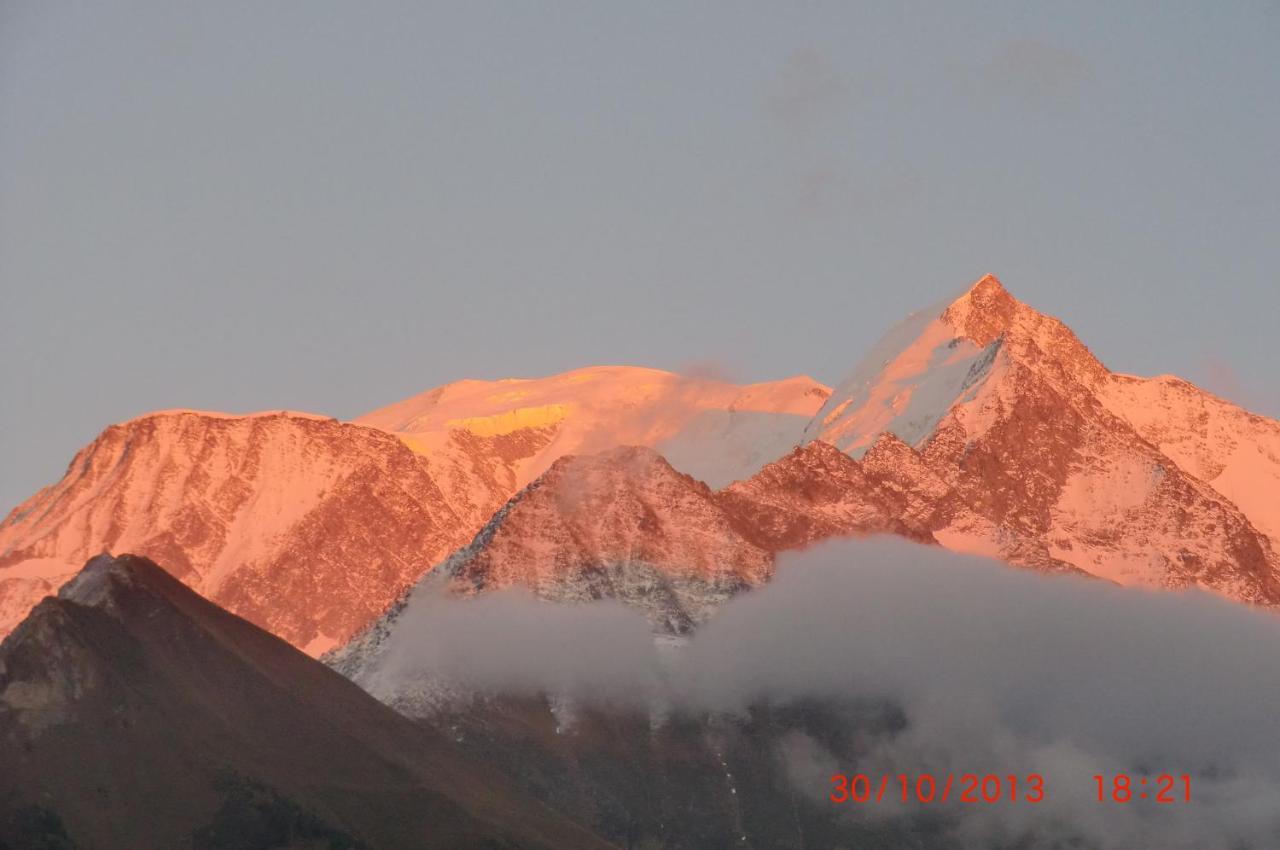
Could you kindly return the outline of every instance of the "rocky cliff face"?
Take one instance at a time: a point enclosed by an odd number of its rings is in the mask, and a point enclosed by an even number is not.
[[[936,543],[929,527],[906,514],[905,501],[870,477],[860,463],[827,443],[816,441],[797,448],[748,479],[730,485],[718,494],[718,501],[734,516],[746,537],[771,552],[801,548],[813,542],[835,536],[859,536],[878,533],[896,534],[925,543]]]
[[[1280,441],[1280,421],[1251,414],[1238,406],[1210,394],[1181,379],[1166,375],[1148,379],[1116,374],[1099,391],[1099,402],[1185,471],[1209,485],[1236,505],[1254,527],[1269,536],[1273,550],[1280,550]]]

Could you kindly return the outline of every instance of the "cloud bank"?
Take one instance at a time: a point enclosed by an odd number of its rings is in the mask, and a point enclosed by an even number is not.
[[[1280,618],[1199,592],[1169,593],[1122,589],[1084,578],[1034,575],[979,559],[891,540],[827,544],[783,559],[771,585],[731,601],[686,646],[657,648],[642,618],[614,603],[559,607],[516,592],[422,606],[394,635],[388,654],[391,678],[497,692],[550,692],[578,701],[672,706],[689,711],[737,713],[754,704],[812,698],[892,701],[904,710],[908,726],[899,734],[876,739],[855,763],[802,737],[787,742],[788,773],[798,788],[818,799],[828,793],[830,772],[1043,774],[1049,791],[1046,802],[954,808],[954,832],[968,847],[1035,838],[1025,847],[1052,847],[1075,841],[1089,847],[1264,848],[1280,846]],[[1098,803],[1094,774],[1193,775],[1192,803]],[[919,804],[886,805],[849,809],[852,817],[895,817],[921,810]]]

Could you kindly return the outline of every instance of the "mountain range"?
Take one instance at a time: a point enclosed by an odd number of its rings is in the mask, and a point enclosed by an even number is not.
[[[746,386],[635,367],[595,367],[534,380],[459,381],[345,422],[290,411],[246,415],[166,410],[109,427],[73,459],[64,477],[14,509],[0,526],[0,634],[10,630],[94,554],[125,550],[152,558],[193,589],[314,656],[336,649],[375,625],[419,581],[441,582],[465,594],[519,583],[550,599],[620,598],[643,609],[656,629],[679,633],[694,627],[730,595],[768,580],[776,553],[837,535],[889,533],[1038,570],[1083,572],[1111,582],[1170,588],[1200,586],[1260,606],[1280,603],[1280,425],[1169,376],[1146,379],[1110,372],[1064,324],[1018,301],[990,274],[955,298],[913,315],[888,333],[834,391],[805,376]]]
[[[470,690],[413,663],[441,596],[468,597],[509,588],[558,604],[608,599],[644,614],[616,611],[600,641],[608,669],[631,669],[607,651],[623,619],[658,660],[675,658],[727,600],[770,582],[784,554],[836,538],[893,535],[926,547],[993,557],[1021,570],[1159,589],[1198,587],[1257,608],[1280,605],[1280,425],[1172,377],[1141,378],[1109,371],[1064,324],[1015,300],[992,275],[894,327],[837,388],[800,376],[748,386],[636,367],[592,367],[541,379],[455,382],[346,422],[305,413],[161,411],[108,427],[73,458],[63,478],[12,510],[0,527],[0,848],[79,850],[188,847],[198,850],[417,848],[683,848],[876,846],[961,850],[966,820],[925,810],[852,818],[823,794],[828,775],[901,737],[910,740],[915,719],[889,695],[774,693],[728,711],[711,704],[582,700],[570,693]],[[989,846],[1015,850],[1061,832],[1065,846],[1093,846],[1071,821],[1020,823]],[[473,601],[516,605],[482,611],[537,611],[536,633],[556,633],[545,618],[600,609],[525,601],[518,592]],[[511,623],[481,618],[449,646],[510,642]],[[748,605],[785,589],[786,573],[770,590],[744,598]],[[698,640],[743,610],[732,605]],[[564,645],[546,654],[586,655],[586,647]],[[842,630],[849,598],[834,607]],[[996,572],[1041,587],[1048,581]]]

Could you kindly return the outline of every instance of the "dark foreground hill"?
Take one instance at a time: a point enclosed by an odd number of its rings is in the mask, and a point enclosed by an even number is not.
[[[87,850],[307,848],[451,848],[603,848],[611,846],[527,796],[461,753],[453,743],[404,719],[343,678],[289,645],[203,599],[147,559],[99,556],[56,596],[43,600],[0,648],[0,848],[77,848]]]

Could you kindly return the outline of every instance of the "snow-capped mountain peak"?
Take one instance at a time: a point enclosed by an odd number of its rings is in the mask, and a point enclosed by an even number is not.
[[[452,382],[351,422],[278,411],[241,416],[183,410],[163,411],[108,428],[76,456],[63,479],[20,505],[0,525],[0,635],[88,558],[106,549],[151,556],[189,586],[315,655],[325,652],[377,619],[402,592],[443,563],[451,579],[477,590],[519,583],[560,600],[607,595],[634,601],[671,630],[687,629],[730,593],[768,579],[776,552],[833,535],[889,532],[1046,571],[1076,569],[1119,582],[1171,587],[1204,586],[1252,603],[1280,603],[1276,556],[1280,539],[1280,426],[1171,376],[1148,379],[1109,372],[1065,324],[1020,302],[991,274],[955,297],[908,317],[883,338],[835,392],[806,376],[746,385],[624,365],[591,367],[544,378]]]
[[[1280,423],[1252,416],[1181,381],[1138,379],[1109,372],[1065,324],[1016,300],[993,275],[986,275],[951,302],[915,314],[888,334],[831,396],[806,429],[806,438],[828,441],[859,457],[889,432],[916,450],[935,476],[957,492],[960,504],[988,524],[991,552],[1011,560],[1010,540],[1019,551],[1038,550],[1037,559],[1064,563],[1118,582],[1169,586],[1202,585],[1254,601],[1278,601],[1273,530],[1280,527],[1277,502],[1260,494],[1280,492]],[[983,536],[966,533],[969,544]],[[947,546],[947,530],[936,535]]]

